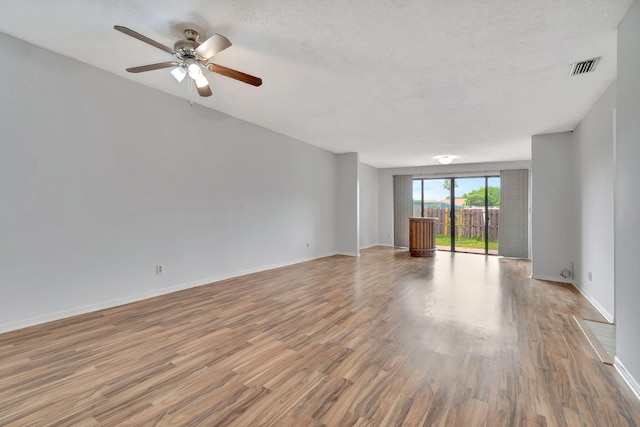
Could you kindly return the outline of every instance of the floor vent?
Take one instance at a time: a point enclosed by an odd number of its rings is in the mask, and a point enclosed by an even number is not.
[[[573,76],[593,72],[595,69],[601,57],[596,57],[598,58],[594,58],[578,62],[573,63],[571,69],[570,76]]]

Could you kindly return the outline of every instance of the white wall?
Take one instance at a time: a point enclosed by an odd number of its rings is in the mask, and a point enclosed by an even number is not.
[[[359,183],[358,179],[359,167],[358,153],[345,153],[337,155],[338,167],[337,195],[338,199],[336,213],[338,222],[337,229],[337,252],[344,255],[359,256]]]
[[[378,169],[360,162],[358,167],[360,204],[359,208],[360,216],[360,248],[366,248],[379,244],[378,233]]]
[[[1,34],[0,53],[12,63],[0,69],[0,110],[2,137],[0,144],[0,296],[0,332],[247,272],[332,254],[336,250],[337,172],[336,155],[199,106],[190,107],[186,102]],[[164,264],[164,275],[155,275],[155,264]]]
[[[440,178],[470,176],[483,176],[486,174],[492,174],[499,175],[500,170],[509,169],[530,169],[530,162],[526,161],[520,161],[516,162],[503,162],[472,164],[458,164],[416,167],[379,169],[379,199],[378,232],[379,244],[392,246],[394,241],[393,236],[394,221],[393,212],[393,175],[412,175],[416,177],[435,178]]]
[[[615,81],[599,99],[573,133],[578,179],[577,204],[580,218],[572,218],[578,221],[580,241],[576,261],[574,282],[598,309],[612,322],[614,314],[614,181],[614,131],[613,112],[616,101],[616,86]]]
[[[615,266],[616,291],[615,300],[617,351],[616,365],[635,387],[636,393],[640,393],[640,334],[638,330],[640,323],[640,228],[638,224],[640,217],[640,79],[638,73],[640,66],[640,2],[636,1],[632,5],[618,28],[618,52],[616,158],[615,193]]]
[[[571,281],[571,278],[565,279],[560,275],[563,269],[571,270],[571,264],[576,262],[579,235],[578,222],[580,213],[576,194],[577,190],[573,133],[569,132],[532,136],[532,158],[531,181],[532,195],[531,199],[532,219],[532,276],[541,279],[561,281]]]

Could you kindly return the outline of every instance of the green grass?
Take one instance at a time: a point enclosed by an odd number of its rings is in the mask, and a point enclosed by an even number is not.
[[[462,238],[458,238],[455,242],[457,248],[484,249],[485,245],[483,240],[470,239]],[[450,246],[450,236],[446,236],[441,234],[436,234],[436,246]],[[498,250],[498,241],[489,241],[488,246],[489,250]]]

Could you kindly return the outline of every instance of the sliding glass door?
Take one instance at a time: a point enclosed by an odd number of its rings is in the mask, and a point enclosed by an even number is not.
[[[498,244],[500,193],[500,177],[483,177],[434,179],[414,179],[413,186],[413,216],[437,218],[435,222],[436,246],[439,250],[465,252],[485,254],[498,254]]]

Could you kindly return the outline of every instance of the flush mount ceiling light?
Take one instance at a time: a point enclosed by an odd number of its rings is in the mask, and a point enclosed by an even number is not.
[[[446,165],[451,164],[455,158],[455,156],[447,155],[440,155],[442,156],[437,156],[435,157],[441,164]]]

